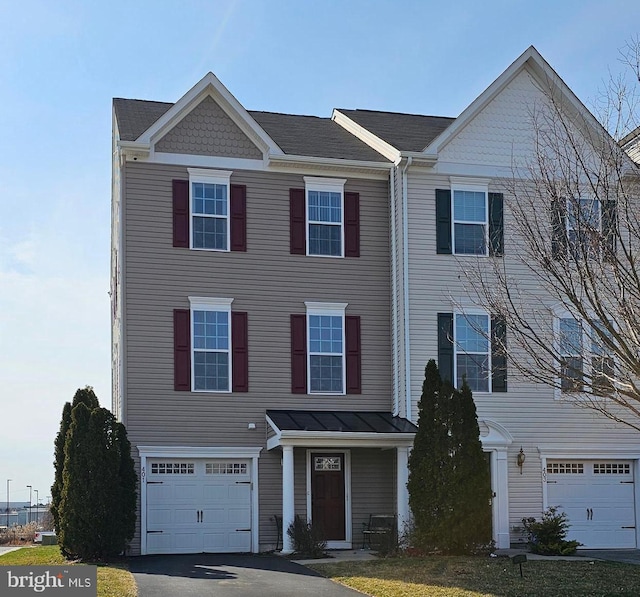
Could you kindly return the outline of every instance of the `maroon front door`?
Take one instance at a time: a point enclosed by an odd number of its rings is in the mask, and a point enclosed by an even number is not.
[[[320,529],[326,541],[342,541],[346,540],[345,527],[345,492],[344,469],[344,453],[311,453],[311,488],[312,510],[312,523]]]

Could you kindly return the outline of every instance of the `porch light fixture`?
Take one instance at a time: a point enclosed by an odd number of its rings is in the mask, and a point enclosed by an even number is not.
[[[526,456],[523,450],[522,445],[519,452],[517,455],[517,465],[520,469],[520,474],[522,474],[523,470],[523,466],[526,459]]]

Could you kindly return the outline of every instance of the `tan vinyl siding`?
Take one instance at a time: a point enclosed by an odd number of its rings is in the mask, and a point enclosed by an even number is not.
[[[270,516],[281,511],[281,451],[267,452],[265,410],[283,408],[334,410],[392,410],[390,312],[388,182],[349,178],[344,190],[360,193],[361,257],[339,259],[289,254],[289,188],[304,188],[303,175],[240,171],[234,171],[230,182],[247,186],[247,252],[209,252],[172,247],[172,179],[188,179],[187,168],[140,163],[127,163],[125,218],[126,283],[123,299],[125,314],[125,401],[128,432],[133,445],[222,446],[260,446],[264,448],[259,462],[260,547],[275,543],[275,526]],[[248,312],[249,393],[174,392],[173,388],[173,308],[189,309],[188,296],[233,298],[232,310]],[[346,314],[361,316],[362,393],[358,395],[291,395],[290,314],[305,314],[305,301],[347,302]],[[306,512],[304,485],[296,490],[296,511]],[[296,469],[296,485],[305,476]],[[248,430],[248,423],[256,423],[256,429]]]
[[[241,158],[262,159],[262,152],[242,131],[238,126],[211,97],[207,96],[202,101],[155,144],[155,151],[161,152],[211,156],[209,155]]]

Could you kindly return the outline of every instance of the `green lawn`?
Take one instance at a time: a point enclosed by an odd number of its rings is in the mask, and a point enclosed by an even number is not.
[[[125,564],[115,563],[104,564],[100,563],[98,567],[97,575],[98,583],[97,597],[137,597],[137,590],[134,579]],[[60,552],[58,546],[40,546],[20,549],[0,556],[0,565],[69,565]]]
[[[518,566],[512,564],[509,558],[427,556],[423,558],[391,558],[362,562],[348,562],[312,565],[310,566],[329,578],[374,597],[588,597],[606,597],[621,596],[636,597],[640,595],[640,566],[592,561],[534,560],[523,564],[524,579],[520,577]]]

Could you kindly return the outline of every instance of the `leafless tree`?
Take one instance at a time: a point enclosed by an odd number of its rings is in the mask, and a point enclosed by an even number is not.
[[[506,351],[510,367],[528,379],[553,387],[561,396],[640,431],[640,172],[630,155],[640,162],[640,127],[637,92],[640,87],[640,39],[635,39],[624,47],[620,55],[627,74],[613,77],[591,113],[586,113],[575,99],[561,91],[562,82],[554,78],[539,88],[544,99],[529,107],[532,130],[530,157],[514,157],[513,176],[505,182],[505,257],[482,260],[473,271],[466,271],[475,300],[505,320],[508,330]],[[639,140],[637,153],[624,151]]]

